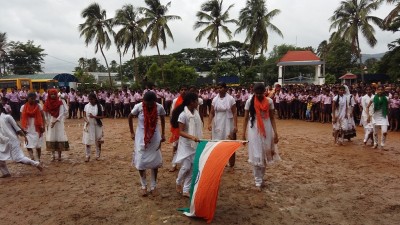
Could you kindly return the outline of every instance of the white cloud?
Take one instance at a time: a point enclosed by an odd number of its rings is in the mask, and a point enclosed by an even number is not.
[[[85,46],[83,39],[79,38],[78,24],[85,22],[80,15],[82,10],[94,1],[70,0],[15,0],[11,1],[2,1],[0,12],[3,18],[0,22],[0,32],[7,32],[9,40],[20,41],[34,40],[34,44],[40,44],[47,54],[45,68],[45,72],[67,72],[72,70],[80,57],[97,57],[104,63],[100,53],[94,55],[94,45]],[[340,0],[281,0],[277,1],[267,1],[267,9],[280,9],[281,13],[272,22],[284,33],[284,39],[273,33],[270,34],[269,49],[276,45],[286,43],[302,47],[309,46],[316,48],[321,41],[328,39],[330,35],[329,28],[330,24],[329,19],[339,4]],[[177,0],[171,0],[170,14],[182,16],[182,20],[173,21],[169,24],[174,36],[174,43],[170,38],[167,42],[167,48],[161,50],[162,54],[168,54],[186,48],[208,47],[205,39],[198,43],[194,40],[200,30],[193,30],[193,25],[196,20],[195,15],[203,1]],[[387,51],[387,44],[396,39],[396,35],[389,32],[384,32],[377,28],[375,33],[379,43],[373,48],[368,47],[365,40],[361,38],[361,45],[363,53],[379,53]],[[120,8],[125,4],[130,3],[136,6],[145,6],[143,0],[128,2],[121,0],[108,1],[104,0],[97,0],[101,7],[107,10],[107,17],[113,17],[116,10]],[[232,18],[237,18],[240,10],[245,5],[245,1],[224,0],[224,8],[231,4],[235,4],[230,14]],[[374,15],[382,18],[386,16],[393,6],[384,4]],[[119,57],[113,46],[106,54],[108,61],[114,60],[118,61]],[[147,55],[156,54],[156,50],[149,48],[142,54]],[[244,41],[244,33],[234,36],[235,40]],[[125,61],[131,57],[130,52],[124,57]],[[220,41],[227,41],[226,37],[222,36]],[[160,0],[164,4],[168,1]],[[235,27],[230,27],[233,32]]]

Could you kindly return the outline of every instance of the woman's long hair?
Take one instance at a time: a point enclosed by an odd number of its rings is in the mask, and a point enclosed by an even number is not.
[[[97,116],[103,116],[102,106],[100,104],[97,98],[96,94],[92,93],[90,93],[88,97],[89,98],[95,99],[95,104],[97,105],[98,113],[97,111]],[[102,119],[95,119],[98,125],[98,126],[102,127],[103,125],[102,121],[100,120]]]
[[[254,93],[250,101],[249,113],[250,117],[250,127],[253,128],[255,119],[256,117],[256,113],[254,105],[255,97],[256,97],[255,94],[257,92],[265,92],[265,88],[264,84],[260,83],[256,83],[253,88],[253,93]]]
[[[182,104],[173,110],[171,119],[171,123],[172,127],[177,128],[179,127],[178,119],[180,114],[184,111],[184,107],[197,100],[198,100],[198,96],[197,94],[192,92],[188,92],[185,96]]]

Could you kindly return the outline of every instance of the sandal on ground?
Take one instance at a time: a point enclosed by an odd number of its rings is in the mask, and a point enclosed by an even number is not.
[[[39,163],[36,167],[41,173],[43,171],[43,167],[42,163]]]
[[[141,187],[141,195],[142,197],[146,197],[148,195],[147,188],[148,187]]]
[[[176,187],[176,192],[180,194],[182,194],[182,188],[183,190],[182,185],[177,184]]]
[[[173,166],[167,171],[171,172],[175,172],[177,170],[177,166],[175,166],[177,165]]]
[[[159,194],[158,190],[159,189],[155,188],[154,189],[150,191],[151,195],[154,197],[158,196]]]
[[[190,198],[190,193],[188,192],[183,192],[182,195],[184,197]]]
[[[2,174],[4,175],[0,176],[0,178],[4,178],[11,177],[11,174],[7,173],[8,174]]]

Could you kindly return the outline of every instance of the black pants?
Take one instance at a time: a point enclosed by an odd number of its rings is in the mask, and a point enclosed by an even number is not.
[[[76,118],[77,116],[76,111],[77,113],[77,103],[75,102],[70,102],[69,107],[69,114],[68,118]]]
[[[12,116],[15,120],[19,121],[17,120],[20,120],[20,107],[21,107],[19,102],[11,102],[10,100],[10,105],[12,112]]]

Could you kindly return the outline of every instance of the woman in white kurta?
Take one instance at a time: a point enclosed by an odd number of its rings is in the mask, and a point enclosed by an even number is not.
[[[151,169],[151,184],[150,191],[153,195],[157,195],[157,178],[158,170],[162,165],[161,142],[165,142],[165,115],[166,113],[162,105],[156,102],[157,99],[155,93],[150,91],[145,94],[142,102],[135,105],[128,118],[131,135],[134,142],[133,164],[139,172],[142,192],[142,196],[147,196],[147,188],[146,169]],[[138,122],[135,133],[133,130],[133,118],[138,116]],[[158,118],[160,118],[161,124],[161,133],[158,124]]]
[[[212,139],[215,140],[227,140],[225,139],[235,140],[237,131],[237,116],[236,101],[232,96],[227,93],[227,88],[225,83],[221,83],[219,86],[219,92],[217,96],[212,100],[212,105],[210,113],[208,130],[212,132]],[[235,162],[235,153],[229,160],[229,166],[233,169]]]
[[[372,107],[373,115],[369,114],[368,121],[372,123],[373,125],[373,135],[374,143],[373,148],[377,148],[378,146],[378,134],[379,128],[381,131],[381,148],[385,147],[388,128],[389,126],[388,114],[389,110],[389,103],[388,97],[384,95],[384,91],[382,86],[381,88],[381,86],[377,88],[377,92],[373,99],[372,98],[367,107],[367,109],[368,113],[372,105]]]
[[[6,165],[6,160],[10,160],[29,165],[35,166],[41,171],[43,168],[39,162],[32,160],[25,156],[20,146],[20,142],[17,135],[24,136],[26,142],[27,140],[24,132],[20,128],[15,121],[11,115],[6,114],[4,109],[1,105],[0,110],[1,110],[0,121],[0,170],[2,173],[1,179],[2,178],[11,176]]]
[[[356,136],[355,122],[354,117],[354,108],[356,104],[354,97],[350,92],[350,91],[347,85],[343,85],[345,88],[345,92],[344,94],[346,98],[346,108],[347,120],[348,126],[347,124],[347,129],[344,133],[344,138],[349,140],[350,142],[351,138],[352,138]]]
[[[91,145],[96,145],[96,160],[99,160],[101,153],[101,144],[104,143],[103,134],[103,127],[101,119],[104,118],[104,110],[101,104],[100,105],[95,94],[91,93],[89,96],[89,104],[86,104],[84,110],[84,120],[85,122],[83,134],[83,142],[86,146],[86,157],[85,162],[88,162],[90,160],[91,150]]]
[[[253,166],[253,172],[255,179],[255,185],[260,191],[264,184],[264,175],[266,166],[276,161],[280,160],[276,145],[278,142],[278,134],[275,122],[274,113],[274,106],[272,98],[265,97],[265,86],[259,83],[254,86],[254,94],[250,99],[246,101],[245,110],[243,140],[246,140],[246,130],[247,133],[249,161]]]
[[[40,161],[41,155],[41,150],[43,142],[43,134],[45,130],[45,117],[43,111],[42,106],[37,103],[36,99],[37,97],[36,93],[29,93],[27,102],[21,108],[21,125],[22,129],[26,132],[27,139],[28,141],[25,145],[30,155],[31,159],[34,159],[33,150],[36,148],[38,161]]]
[[[344,95],[345,91],[345,87],[342,86],[339,90],[339,94],[337,95],[333,98],[332,109],[332,123],[333,127],[334,143],[336,144],[343,145],[344,137],[345,132],[348,130],[349,125],[347,111],[348,113],[347,104],[347,97]]]
[[[56,160],[55,159],[55,152],[58,151],[58,161],[61,161],[61,155],[62,151],[69,151],[69,145],[66,133],[65,132],[64,120],[66,115],[68,112],[66,108],[62,102],[58,97],[56,89],[48,89],[48,97],[45,102],[44,106],[44,110],[47,123],[46,142],[46,150],[52,152],[52,161]]]
[[[176,157],[174,163],[182,164],[176,180],[176,189],[178,193],[182,193],[183,197],[190,197],[190,192],[189,194],[192,178],[192,166],[196,149],[200,138],[202,138],[202,130],[203,124],[200,115],[198,111],[198,97],[196,93],[191,92],[185,95],[184,101],[181,106],[180,106],[173,111],[173,114],[171,119],[171,123],[173,127],[179,127],[180,134],[177,152]]]
[[[368,122],[368,116],[374,112],[366,111],[368,110],[367,107],[373,97],[372,92],[370,87],[367,87],[366,89],[366,93],[361,99],[361,103],[362,111],[361,118],[360,122],[364,129],[364,138],[363,142],[365,146],[366,145],[368,140],[371,139],[373,144],[373,126],[371,122],[372,121]]]

